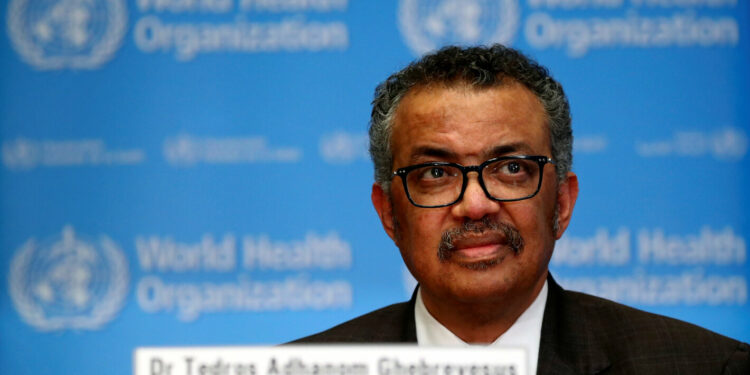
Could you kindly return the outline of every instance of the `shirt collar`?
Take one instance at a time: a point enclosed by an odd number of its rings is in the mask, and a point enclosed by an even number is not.
[[[533,302],[519,317],[508,330],[488,346],[520,347],[526,349],[529,357],[529,374],[536,373],[541,333],[542,322],[548,294],[548,285],[546,279],[543,287]],[[421,298],[421,292],[418,291],[415,304],[415,317],[417,340],[419,346],[469,346],[469,344],[463,341],[440,323],[428,312]]]

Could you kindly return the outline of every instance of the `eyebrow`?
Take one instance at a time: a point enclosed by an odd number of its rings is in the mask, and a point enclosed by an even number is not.
[[[486,153],[490,158],[497,157],[520,152],[528,154],[533,152],[531,147],[527,143],[522,142],[509,143],[511,144],[500,145],[493,147]]]
[[[445,148],[440,148],[432,146],[420,146],[413,150],[410,156],[410,161],[415,161],[423,157],[432,157],[440,159],[456,159],[458,155],[456,153]]]
[[[416,162],[425,157],[446,160],[455,160],[459,158],[458,154],[448,149],[432,146],[420,146],[413,150],[409,158],[411,162]],[[484,152],[484,156],[488,158],[492,158],[520,152],[525,153],[531,153],[532,149],[529,145],[523,142],[508,143],[510,144],[498,145],[490,148]]]

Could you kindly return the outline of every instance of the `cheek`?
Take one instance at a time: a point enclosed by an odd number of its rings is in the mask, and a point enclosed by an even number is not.
[[[530,222],[534,221],[538,227],[537,232],[543,233],[552,232],[555,213],[557,206],[557,196],[558,192],[556,180],[554,173],[550,172],[544,175],[543,185],[537,195],[530,199],[518,202],[525,204],[525,212],[534,217],[527,217],[525,221]]]
[[[442,227],[444,215],[441,215],[441,209],[422,209],[414,207],[414,209],[407,209],[397,216],[400,226],[400,236],[397,244],[403,252],[409,253],[403,255],[416,258],[415,260],[424,261],[431,259],[430,254],[436,255],[442,233],[444,229]]]
[[[433,244],[429,243],[434,240],[433,237],[439,238],[441,231],[440,222],[436,217],[433,212],[428,211],[428,209],[417,209],[412,211],[407,219],[411,225],[412,241],[412,245],[416,246],[415,250],[423,252],[425,248],[431,245],[437,246],[437,242]]]
[[[554,207],[539,196],[528,200],[517,202],[519,204],[507,208],[508,212],[511,217],[512,222],[520,232],[524,240],[527,247],[539,251],[541,247],[545,247],[549,246],[550,240],[554,235],[552,228],[552,223],[554,215]]]

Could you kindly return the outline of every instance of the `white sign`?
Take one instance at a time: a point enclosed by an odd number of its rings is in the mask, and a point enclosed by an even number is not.
[[[134,375],[189,375],[193,374],[252,375],[308,374],[329,375],[523,375],[528,374],[527,354],[525,350],[517,348],[477,347],[448,348],[444,347],[423,347],[400,345],[297,345],[279,347],[194,347],[172,348],[139,348],[135,350],[133,370]]]

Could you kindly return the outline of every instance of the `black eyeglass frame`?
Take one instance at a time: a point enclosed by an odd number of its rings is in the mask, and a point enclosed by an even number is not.
[[[464,166],[460,164],[447,162],[431,162],[418,164],[400,168],[393,172],[392,176],[398,176],[401,178],[405,192],[411,204],[417,207],[424,208],[437,208],[450,206],[457,203],[462,199],[468,184],[468,178],[467,174],[470,172],[477,172],[477,179],[485,194],[489,199],[500,202],[510,202],[523,200],[533,198],[539,191],[542,184],[545,164],[556,164],[552,159],[546,156],[534,155],[515,155],[511,156],[504,156],[489,159],[478,165],[468,166]],[[531,194],[522,198],[508,199],[500,199],[492,196],[487,189],[482,176],[483,169],[488,165],[502,160],[533,160],[538,164],[540,176],[536,190]],[[415,169],[432,166],[448,166],[458,168],[462,173],[463,177],[461,191],[456,200],[447,204],[431,206],[416,204],[410,195],[406,177],[409,172]]]

